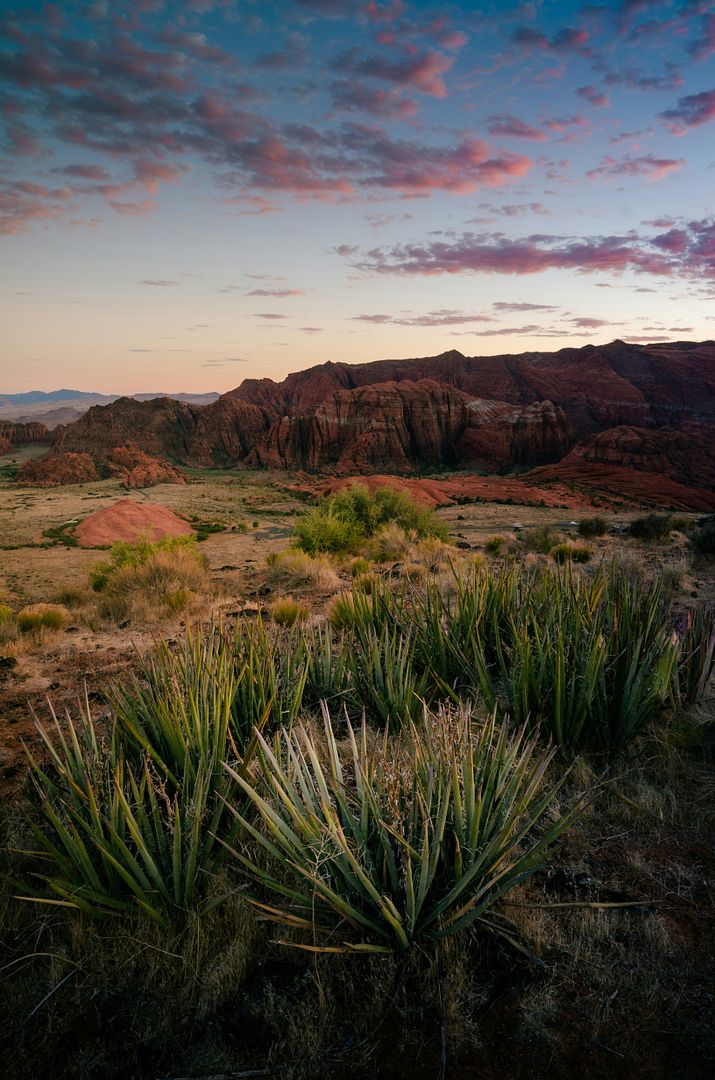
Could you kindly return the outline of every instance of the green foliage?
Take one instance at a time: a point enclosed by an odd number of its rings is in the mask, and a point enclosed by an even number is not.
[[[594,517],[580,520],[578,524],[578,534],[584,538],[593,538],[602,536],[606,534],[608,530],[608,522],[603,516],[596,516]]]
[[[645,542],[654,542],[664,540],[668,538],[673,528],[673,515],[654,513],[635,519],[630,523],[628,531],[631,536]]]
[[[297,546],[309,554],[321,552],[345,553],[354,550],[385,527],[394,523],[404,531],[414,533],[417,538],[431,536],[447,539],[448,528],[431,509],[418,504],[405,493],[388,488],[380,488],[371,493],[364,485],[354,485],[322,499],[318,505],[298,519],[294,531]]]
[[[494,556],[500,555],[503,548],[507,541],[503,536],[495,535],[486,540],[484,547],[487,554]]]
[[[362,558],[356,558],[352,564],[351,569],[351,573],[354,578],[359,577],[370,572],[371,565],[368,559]]]
[[[233,852],[260,890],[254,904],[267,918],[307,932],[320,944],[305,947],[325,951],[383,953],[405,950],[425,939],[449,935],[474,924],[516,942],[512,926],[493,909],[499,899],[543,864],[550,849],[570,822],[570,815],[543,824],[557,789],[542,789],[550,754],[541,754],[523,732],[511,736],[492,719],[479,728],[468,711],[427,716],[419,726],[412,724],[395,740],[383,739],[374,748],[364,725],[357,734],[348,724],[349,751],[341,755],[326,709],[324,722],[327,751],[303,725],[282,733],[280,746],[273,749],[262,737],[259,742],[260,780],[255,788],[237,773],[228,770],[253,806],[253,817],[234,811],[238,822],[266,852],[260,863],[242,847]]]
[[[73,531],[75,523],[74,522],[44,529],[41,535],[45,538],[52,541],[52,546],[62,545],[68,547],[77,547],[79,542]]]
[[[193,535],[173,537],[153,542],[147,539],[140,540],[134,544],[122,541],[115,542],[111,548],[109,558],[98,563],[90,569],[89,576],[92,589],[96,592],[103,592],[116,573],[124,568],[138,568],[153,560],[160,552],[169,554],[180,551],[195,555],[197,561],[201,559],[196,547],[196,540]]]
[[[551,527],[544,525],[524,530],[519,537],[519,542],[520,546],[524,551],[544,554],[548,554],[562,539],[560,534]]]
[[[128,754],[115,728],[108,743],[103,743],[87,706],[77,726],[66,717],[67,736],[56,719],[54,734],[39,729],[51,765],[46,769],[31,757],[33,779],[40,802],[42,826],[30,821],[47,870],[37,875],[40,884],[24,899],[74,908],[96,918],[139,910],[161,925],[167,924],[169,910],[191,908],[201,890],[202,879],[220,850],[215,839],[225,815],[225,803],[215,796],[218,782],[227,794],[232,786],[201,758],[194,769],[189,755],[176,782],[156,768],[150,757]]]
[[[14,611],[7,605],[0,603],[0,625],[10,622],[14,619]]]

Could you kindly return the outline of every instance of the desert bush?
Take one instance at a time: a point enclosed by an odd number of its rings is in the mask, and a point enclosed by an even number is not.
[[[275,751],[263,737],[259,741],[260,778],[256,789],[237,773],[230,773],[252,804],[255,817],[235,811],[237,821],[264,849],[269,859],[258,861],[239,849],[233,852],[260,892],[253,901],[264,916],[310,934],[310,949],[383,953],[406,950],[423,939],[451,935],[472,924],[513,940],[513,928],[494,908],[500,898],[543,864],[550,849],[570,822],[569,814],[544,824],[556,790],[543,785],[550,754],[540,753],[523,732],[511,736],[492,719],[477,727],[468,709],[431,716],[405,730],[400,738],[372,745],[364,725],[358,733],[348,726],[349,751],[342,757],[326,709],[324,743],[302,725],[283,733]]]
[[[0,625],[13,621],[15,616],[12,608],[5,604],[0,603]]]
[[[267,557],[267,563],[269,568],[268,579],[272,585],[295,589],[313,587],[325,591],[334,591],[340,586],[340,580],[333,563],[328,556],[321,555],[311,556],[296,548],[279,553],[270,553]]]
[[[658,578],[666,592],[675,593],[679,592],[683,586],[685,578],[689,568],[687,560],[683,559],[670,563],[661,567],[658,572]]]
[[[304,605],[300,604],[291,597],[283,597],[275,600],[270,606],[271,617],[276,624],[283,626],[292,626],[297,622],[302,622],[308,617],[308,610]]]
[[[628,526],[628,533],[635,538],[645,542],[655,542],[667,539],[673,528],[673,515],[652,513],[635,519]]]
[[[353,577],[360,577],[370,572],[371,568],[370,560],[358,556],[353,562],[351,566],[351,573]]]
[[[145,538],[133,544],[122,541],[114,543],[111,548],[109,558],[98,563],[90,569],[89,575],[90,585],[95,592],[103,592],[114,576],[122,569],[134,569],[154,560],[160,553],[173,554],[183,551],[191,552],[199,561],[202,557],[197,553],[195,536],[181,536],[153,542]]]
[[[551,549],[550,555],[554,561],[561,564],[569,562],[582,563],[589,561],[593,556],[593,550],[580,544],[565,543],[557,545]]]
[[[488,538],[485,543],[484,547],[487,554],[492,556],[496,556],[500,555],[503,548],[507,542],[506,538],[500,535],[495,535]]]
[[[314,508],[299,518],[294,530],[297,546],[309,554],[324,552],[343,553],[356,550],[360,545],[389,525],[395,525],[405,532],[413,532],[418,539],[432,535],[446,540],[448,528],[432,510],[417,503],[405,493],[382,487],[371,493],[364,485],[353,485],[325,498]]]
[[[60,605],[69,609],[74,609],[82,607],[88,602],[88,594],[83,589],[71,588],[68,587],[61,590],[53,597],[53,603]]]
[[[549,554],[553,548],[561,542],[562,538],[558,532],[549,526],[544,525],[524,530],[519,536],[519,546],[522,551],[545,554]]]
[[[22,634],[46,629],[53,630],[60,630],[66,621],[67,614],[64,608],[57,605],[47,604],[35,604],[27,607],[18,612],[16,619],[18,628]]]
[[[416,545],[416,535],[408,533],[398,525],[392,523],[382,529],[370,539],[367,547],[371,561],[380,564],[402,560],[411,552]]]
[[[90,572],[91,587],[102,595],[98,608],[103,616],[117,620],[131,618],[148,622],[155,621],[170,614],[184,611],[203,598],[210,587],[207,561],[199,551],[194,537],[181,537],[155,543],[143,542],[137,545],[119,544],[113,546],[110,559],[95,566]]]
[[[608,531],[608,522],[604,517],[600,516],[593,517],[580,520],[577,527],[579,535],[585,538],[593,538],[605,535]]]

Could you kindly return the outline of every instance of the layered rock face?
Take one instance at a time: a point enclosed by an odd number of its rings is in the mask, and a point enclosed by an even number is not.
[[[702,490],[715,486],[712,447],[715,443],[715,342],[638,346],[618,341],[602,346],[514,356],[466,357],[455,351],[413,360],[387,360],[361,365],[327,364],[291,375],[279,384],[269,380],[249,380],[208,406],[196,406],[165,398],[143,402],[125,398],[105,407],[93,407],[77,423],[57,429],[50,457],[70,452],[89,455],[102,471],[112,467],[112,453],[127,445],[153,459],[151,466],[138,462],[137,483],[183,463],[208,468],[243,463],[269,467],[332,471],[338,475],[461,466],[483,473],[568,466],[567,471],[604,476],[609,469],[649,474],[651,488],[659,477]]]
[[[34,443],[49,443],[53,435],[44,424],[36,422],[22,423],[17,423],[9,421],[0,421],[0,440],[13,446]]]

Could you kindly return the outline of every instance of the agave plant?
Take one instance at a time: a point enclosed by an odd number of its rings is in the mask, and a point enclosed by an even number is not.
[[[231,807],[237,821],[263,851],[261,859],[244,847],[231,850],[260,891],[254,902],[266,918],[312,934],[314,950],[388,952],[405,949],[421,939],[449,935],[475,923],[513,939],[513,932],[494,907],[502,896],[543,864],[553,844],[569,824],[575,811],[554,820],[545,820],[559,786],[545,785],[545,775],[552,753],[540,751],[523,729],[514,736],[492,718],[477,725],[469,709],[426,713],[421,723],[408,726],[396,740],[384,736],[372,747],[365,724],[358,732],[348,725],[348,745],[341,754],[328,713],[324,709],[324,742],[301,724],[282,732],[280,744],[273,748],[259,736],[259,777],[255,785],[227,766],[229,773],[253,806],[253,816]]]

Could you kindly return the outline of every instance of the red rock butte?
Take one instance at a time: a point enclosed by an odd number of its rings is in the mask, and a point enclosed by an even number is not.
[[[192,534],[190,523],[166,507],[138,502],[131,499],[122,499],[108,507],[99,510],[89,515],[76,527],[75,534],[81,547],[106,547],[118,541],[134,543],[143,538],[155,541],[166,538]]]
[[[616,341],[604,345],[516,355],[467,357],[453,349],[437,356],[351,365],[331,362],[290,375],[283,382],[249,379],[208,406],[198,406],[166,398],[143,402],[124,397],[107,406],[94,406],[75,423],[56,429],[48,457],[19,472],[18,482],[50,482],[64,472],[57,458],[89,454],[103,476],[119,469],[130,486],[181,480],[175,465],[217,468],[244,466],[300,470],[337,476],[455,470],[483,476],[516,473],[534,489],[558,483],[643,501],[699,509],[715,509],[715,341],[639,345]]]

